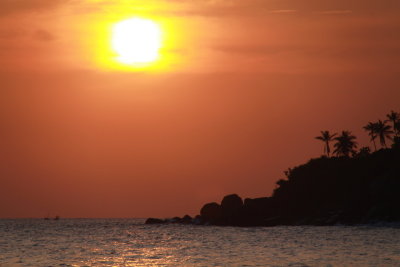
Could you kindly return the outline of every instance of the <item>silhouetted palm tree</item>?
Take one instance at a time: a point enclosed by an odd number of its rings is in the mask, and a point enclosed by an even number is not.
[[[370,133],[367,134],[372,138],[369,140],[373,142],[375,151],[377,150],[376,148],[376,144],[375,140],[377,136],[377,131],[376,133],[377,125],[378,124],[370,122],[365,126],[362,128]]]
[[[370,148],[368,147],[363,147],[357,152],[356,157],[365,157],[369,155],[370,155]]]
[[[381,146],[386,148],[386,138],[390,139],[391,141],[391,134],[393,134],[393,131],[391,131],[391,126],[385,124],[387,123],[380,120],[376,123],[376,133],[379,137]]]
[[[334,153],[338,156],[342,156],[349,157],[351,153],[352,154],[356,152],[355,148],[357,148],[357,143],[355,142],[356,136],[353,136],[350,131],[342,131],[341,135],[335,138],[336,142],[337,141],[334,145],[335,148]]]
[[[396,126],[396,125],[400,120],[400,114],[396,112],[392,111],[390,112],[392,113],[387,114],[387,118],[389,119],[384,122],[392,122],[392,127],[396,136],[400,133],[399,132]]]
[[[326,153],[329,158],[330,156],[330,150],[331,152],[330,146],[330,142],[334,140],[333,138],[338,134],[336,133],[335,133],[331,135],[329,131],[321,131],[321,136],[319,136],[315,137],[315,139],[323,141],[325,144],[324,149],[324,153]]]
[[[394,124],[394,129],[396,132],[397,133],[396,136],[399,136],[400,134],[400,120],[398,121]]]

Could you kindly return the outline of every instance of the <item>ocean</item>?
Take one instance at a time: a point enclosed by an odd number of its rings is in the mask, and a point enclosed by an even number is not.
[[[174,266],[346,266],[400,266],[400,225],[324,226],[292,226],[243,228],[185,225],[145,225],[143,219],[62,219],[57,221],[38,219],[1,219],[0,224],[0,266]]]

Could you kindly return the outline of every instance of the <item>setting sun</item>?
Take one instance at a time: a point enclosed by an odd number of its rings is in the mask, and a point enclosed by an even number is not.
[[[159,58],[159,50],[162,45],[161,34],[161,30],[158,24],[151,20],[139,18],[133,18],[131,19],[125,20],[118,23],[113,27],[112,36],[112,48],[118,55],[116,59],[120,62],[126,64],[142,64],[154,62]]]

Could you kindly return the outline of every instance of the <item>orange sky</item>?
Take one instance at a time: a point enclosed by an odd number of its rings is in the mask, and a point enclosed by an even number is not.
[[[322,130],[350,130],[358,136],[360,145],[368,145],[368,138],[361,128],[369,121],[383,119],[391,109],[400,111],[400,2],[393,0],[374,1],[336,0],[265,0],[120,1],[112,0],[2,0],[0,7],[0,217],[42,217],[48,214],[58,214],[63,217],[131,217],[195,215],[204,202],[220,201],[224,194],[237,193],[244,197],[268,196],[273,190],[275,181],[283,177],[283,170],[322,154],[323,146],[313,138]],[[153,19],[164,27],[167,42],[162,50],[158,68],[139,70],[118,68],[109,57],[107,34],[113,22],[137,16]]]

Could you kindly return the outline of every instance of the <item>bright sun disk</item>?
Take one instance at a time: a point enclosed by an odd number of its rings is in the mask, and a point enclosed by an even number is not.
[[[127,64],[141,64],[155,62],[159,56],[159,50],[162,44],[161,35],[161,30],[158,24],[151,20],[138,18],[133,18],[131,19],[125,20],[118,23],[113,27],[112,38],[112,48],[118,55],[117,60],[122,63]]]

